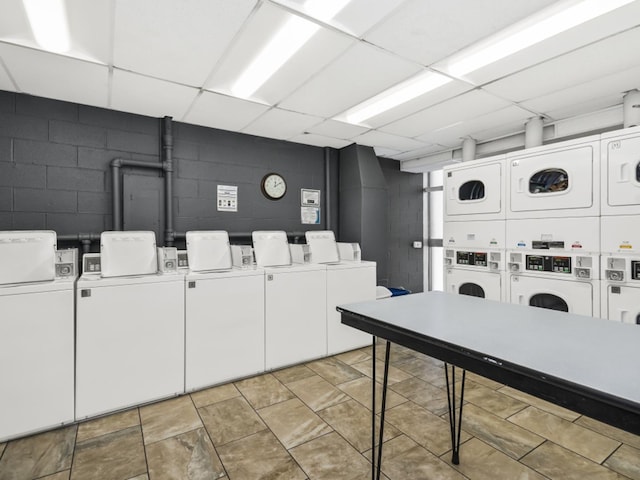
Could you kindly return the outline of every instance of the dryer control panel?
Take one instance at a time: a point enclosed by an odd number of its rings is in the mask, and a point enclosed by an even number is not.
[[[631,264],[631,278],[634,280],[640,280],[640,261],[632,261]]]
[[[548,272],[565,273],[569,274],[572,272],[571,265],[571,257],[561,256],[526,255],[526,269],[534,271],[543,271]]]
[[[452,249],[445,249],[444,262],[446,267],[470,267],[473,269],[495,271],[503,271],[503,253],[499,251],[471,251]]]
[[[487,252],[475,252],[457,251],[456,254],[456,263],[460,265],[468,265],[487,266]]]

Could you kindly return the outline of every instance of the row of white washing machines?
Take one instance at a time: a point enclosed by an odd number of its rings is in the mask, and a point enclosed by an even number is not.
[[[640,325],[640,128],[635,127],[589,137],[537,147],[494,157],[449,166],[444,169],[444,228],[443,235],[445,291],[485,297],[490,299],[559,310]]]
[[[3,407],[0,411],[0,442],[45,429],[191,391],[370,344],[370,336],[341,324],[336,305],[376,299],[376,263],[360,261],[359,245],[336,243],[333,231],[308,231],[306,245],[289,245],[285,231],[253,231],[253,245],[231,246],[226,231],[187,232],[186,251],[165,247],[157,249],[154,232],[102,232],[99,254],[84,254],[81,277],[76,277],[77,250],[57,250],[55,231],[16,231],[0,233],[0,365],[0,385]]]

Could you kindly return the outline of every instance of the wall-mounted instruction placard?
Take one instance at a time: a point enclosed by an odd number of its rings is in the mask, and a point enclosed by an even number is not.
[[[217,185],[217,211],[237,212],[238,186],[233,186]]]
[[[320,224],[321,213],[320,206],[320,190],[308,189],[303,188],[301,191],[301,224]]]
[[[320,207],[320,190],[305,189],[301,189],[301,206],[315,206]]]
[[[302,224],[320,224],[320,207],[301,206],[301,220]]]

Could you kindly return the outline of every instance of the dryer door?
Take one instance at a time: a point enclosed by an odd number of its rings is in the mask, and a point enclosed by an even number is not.
[[[471,218],[482,218],[486,219],[499,218],[503,213],[502,185],[503,179],[503,166],[501,162],[472,165],[452,169],[445,172],[444,180],[445,202],[445,219],[452,220],[463,220]]]
[[[448,268],[445,272],[446,291],[450,293],[456,293],[484,298],[497,301],[503,301],[502,274],[498,272],[493,273],[465,270],[453,268]]]
[[[609,285],[607,288],[607,318],[611,320],[640,325],[640,287],[620,286],[615,286]]]
[[[594,174],[597,158],[598,146],[597,142],[593,142],[548,152],[543,151],[525,156],[509,158],[509,195],[510,207],[507,215],[513,218],[561,216],[568,214],[572,216],[589,216],[598,215],[600,205],[594,199],[594,184]]]
[[[640,135],[633,137],[628,137],[623,139],[615,138],[604,141],[602,146],[606,171],[602,173],[606,176],[606,192],[603,192],[603,212],[640,213]]]
[[[578,282],[539,277],[531,277],[523,275],[512,275],[509,284],[510,290],[509,295],[510,303],[550,309],[589,316],[597,315],[594,311],[594,296],[598,293],[591,283],[585,282]]]

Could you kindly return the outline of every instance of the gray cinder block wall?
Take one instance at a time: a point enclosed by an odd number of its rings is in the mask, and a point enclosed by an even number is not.
[[[10,92],[0,91],[0,230],[53,229],[59,234],[99,233],[112,227],[110,163],[115,157],[160,163],[161,119]],[[332,223],[327,227],[324,207],[325,149],[316,147],[174,122],[174,229],[182,232],[198,229],[221,229],[233,232],[247,232],[260,229],[299,231],[330,228],[339,235],[338,220],[341,207],[338,196],[339,155],[337,150],[329,149],[330,164]],[[394,276],[406,267],[412,272],[415,267],[406,248],[414,238],[399,239],[394,236],[389,247],[388,260],[390,265],[389,284],[411,287],[416,284]],[[322,223],[318,225],[302,225],[300,218],[300,188],[322,190]],[[263,198],[259,184],[264,174],[273,171],[283,174],[289,184],[285,199],[275,202]],[[216,211],[217,184],[239,186],[238,213]],[[420,175],[400,174],[397,161],[385,161],[385,176],[391,185],[408,185],[420,180]],[[390,209],[406,204],[402,187],[393,187],[388,199]],[[122,170],[131,179],[161,176],[153,170],[128,170]],[[407,212],[390,210],[388,220],[396,223],[396,215],[407,216]],[[422,218],[421,210],[410,217]]]

